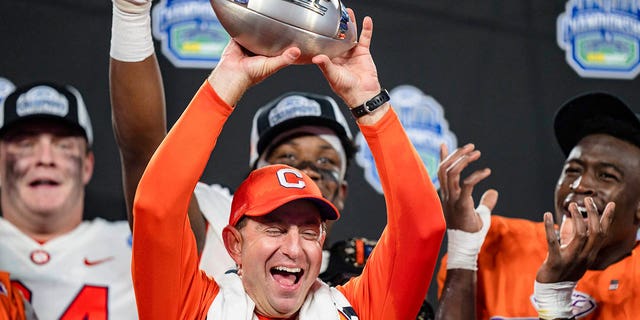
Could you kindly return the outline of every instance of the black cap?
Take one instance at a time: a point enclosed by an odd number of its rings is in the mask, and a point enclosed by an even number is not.
[[[633,144],[640,148],[640,117],[632,111],[626,103],[614,95],[603,92],[591,92],[579,95],[565,102],[555,115],[554,128],[557,141],[564,154],[568,155],[574,146],[583,138],[588,135],[601,133],[610,135]]]
[[[87,140],[88,144],[91,145],[93,141],[93,135],[91,123],[88,113],[83,100],[79,92],[71,86],[64,86],[48,82],[40,82],[17,88],[3,100],[0,112],[0,135],[4,134],[8,128],[16,124],[29,119],[40,118],[45,118],[60,121],[72,127],[79,129]]]
[[[317,126],[329,128],[334,131],[340,140],[348,159],[352,157],[356,150],[350,130],[345,118],[339,109],[334,99],[328,96],[304,92],[288,92],[269,102],[258,110],[254,115],[251,133],[250,149],[250,167],[254,167],[259,157],[279,134],[301,126]]]

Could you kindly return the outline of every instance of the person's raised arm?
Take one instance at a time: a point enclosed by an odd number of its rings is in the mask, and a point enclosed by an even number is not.
[[[140,319],[203,319],[217,287],[208,276],[198,270],[195,242],[187,215],[188,203],[197,182],[205,168],[222,129],[233,109],[245,90],[294,61],[300,56],[300,50],[296,48],[288,49],[283,55],[276,57],[248,56],[235,41],[231,40],[225,49],[218,65],[202,85],[181,116],[153,155],[139,183],[133,209],[134,217],[132,274]]]
[[[164,91],[161,74],[155,54],[151,35],[150,16],[151,0],[113,0],[111,47],[110,54],[110,88],[112,111],[112,123],[115,136],[120,152],[124,194],[130,227],[133,223],[132,208],[136,188],[144,170],[153,153],[164,137],[167,129]],[[205,234],[205,222],[195,199],[190,203],[189,212],[192,228],[196,237],[199,251],[202,250]]]
[[[476,319],[476,281],[477,257],[490,224],[490,213],[497,201],[497,193],[494,189],[486,191],[481,200],[480,205],[476,210],[472,196],[473,188],[481,181],[490,175],[490,169],[477,170],[462,181],[461,176],[463,170],[480,157],[480,152],[470,143],[449,154],[445,145],[441,146],[440,154],[441,162],[438,168],[438,176],[440,183],[440,193],[447,225],[448,245],[448,258],[446,268],[446,276],[439,301],[439,306],[436,313],[436,319]]]
[[[324,55],[315,56],[311,61],[319,67],[332,89],[344,102],[357,119],[357,123],[372,152],[383,189],[387,208],[387,225],[371,255],[361,276],[352,279],[339,289],[349,300],[360,318],[393,319],[410,319],[415,318],[424,300],[436,262],[445,227],[445,223],[439,198],[423,163],[401,125],[378,78],[376,67],[370,52],[373,29],[373,20],[365,16],[358,45],[341,55],[330,59]],[[368,106],[375,106],[373,111],[353,112],[366,101],[370,101]],[[356,21],[353,12],[349,9],[351,20]]]

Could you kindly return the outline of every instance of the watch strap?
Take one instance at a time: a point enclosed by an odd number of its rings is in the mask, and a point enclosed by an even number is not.
[[[385,89],[381,89],[380,93],[375,96],[361,105],[351,109],[351,113],[356,119],[368,114],[369,114],[390,100],[389,92]]]

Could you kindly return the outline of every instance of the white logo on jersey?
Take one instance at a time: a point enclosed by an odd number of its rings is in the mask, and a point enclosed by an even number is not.
[[[50,256],[49,253],[43,250],[38,249],[31,252],[30,257],[32,261],[33,262],[38,265],[46,264],[50,260]]]
[[[290,168],[284,168],[277,171],[277,175],[280,185],[286,188],[297,188],[301,189],[305,187],[306,185],[303,179],[303,175],[298,171],[294,169]],[[287,181],[286,174],[288,173],[292,174],[299,179],[294,183]]]

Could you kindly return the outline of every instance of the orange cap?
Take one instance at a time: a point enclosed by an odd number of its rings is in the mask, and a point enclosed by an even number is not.
[[[316,205],[323,220],[335,220],[339,219],[339,213],[333,204],[324,198],[314,181],[302,171],[286,165],[277,164],[267,166],[254,170],[250,174],[238,188],[233,196],[229,225],[235,226],[240,219],[244,216],[256,217],[266,215],[281,206],[293,201],[303,199],[309,200]]]

